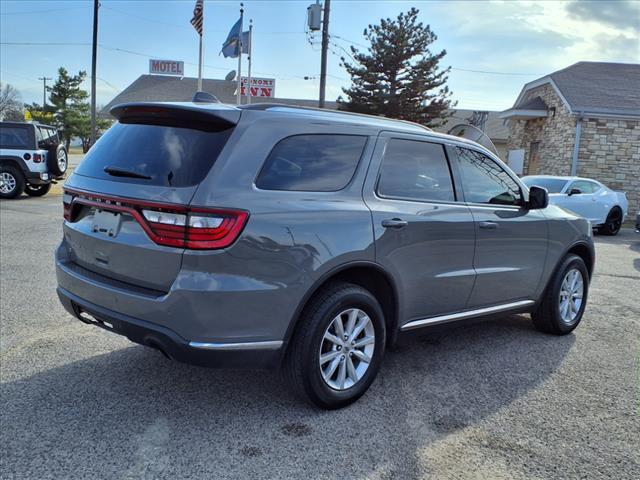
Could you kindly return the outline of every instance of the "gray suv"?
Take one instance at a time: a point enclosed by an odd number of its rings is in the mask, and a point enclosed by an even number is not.
[[[65,184],[63,240],[56,252],[58,295],[65,308],[75,317],[161,351],[171,359],[207,366],[282,367],[294,390],[321,408],[338,408],[353,402],[367,390],[378,372],[386,349],[394,345],[400,335],[438,325],[507,313],[530,312],[536,329],[559,335],[570,333],[581,321],[595,259],[590,222],[549,203],[546,189],[526,187],[496,156],[472,141],[440,134],[413,123],[339,112],[266,105],[238,107],[202,103],[144,103],[117,105],[111,112],[119,121],[101,137]]]

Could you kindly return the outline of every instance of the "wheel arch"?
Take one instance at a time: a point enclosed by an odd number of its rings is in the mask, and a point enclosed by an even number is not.
[[[591,280],[593,272],[595,261],[595,253],[592,247],[591,247],[585,242],[580,241],[575,243],[570,246],[562,257],[563,258],[570,254],[574,254],[582,258],[586,265],[589,273],[589,277]],[[557,265],[554,270],[554,274],[557,269]]]
[[[390,274],[384,270],[382,266],[374,262],[364,261],[346,263],[336,267],[320,277],[307,292],[300,302],[291,320],[284,339],[285,343],[283,350],[284,354],[297,327],[304,309],[319,291],[330,283],[338,281],[355,284],[370,291],[380,303],[384,313],[387,332],[387,346],[391,346],[397,341],[399,318],[399,299],[397,287]]]
[[[0,156],[0,166],[12,166],[18,169],[22,174],[26,176],[28,169],[23,159],[17,156],[9,155]]]

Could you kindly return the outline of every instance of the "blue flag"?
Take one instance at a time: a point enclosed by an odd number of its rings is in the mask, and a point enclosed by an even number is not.
[[[231,29],[224,43],[223,44],[221,52],[225,57],[237,58],[239,55],[240,33],[241,27],[241,20],[238,20]],[[242,32],[242,53],[248,53],[249,49],[249,31],[245,32]]]

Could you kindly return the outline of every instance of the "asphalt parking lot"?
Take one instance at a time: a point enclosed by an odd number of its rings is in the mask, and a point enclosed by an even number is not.
[[[616,238],[596,237],[598,258],[587,311],[581,326],[571,336],[555,337],[535,332],[528,316],[512,316],[410,339],[388,354],[378,379],[358,403],[340,411],[321,412],[292,399],[277,372],[234,371],[199,368],[170,362],[155,351],[71,318],[60,306],[56,297],[53,251],[60,237],[62,208],[60,195],[0,202],[0,383],[0,475],[3,479],[166,478],[256,478],[399,479],[640,478],[639,338],[640,330],[640,236],[627,228]]]

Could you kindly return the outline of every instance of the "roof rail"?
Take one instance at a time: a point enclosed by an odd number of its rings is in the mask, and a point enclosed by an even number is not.
[[[323,112],[327,112],[357,117],[366,117],[378,119],[382,119],[396,122],[400,122],[419,127],[428,131],[433,131],[432,129],[419,123],[406,120],[390,118],[379,115],[375,115],[331,109],[284,104],[274,103],[259,103],[255,104],[247,104],[238,106],[239,109],[252,110],[265,111],[271,108],[286,108],[302,110],[309,110]]]

